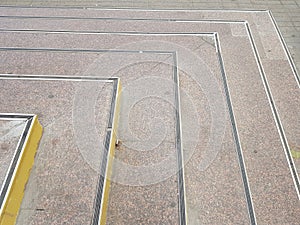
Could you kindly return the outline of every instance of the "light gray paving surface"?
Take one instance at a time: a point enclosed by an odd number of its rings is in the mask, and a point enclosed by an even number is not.
[[[299,72],[300,66],[300,0],[274,0],[270,1],[260,0],[186,0],[168,0],[164,1],[156,0],[146,0],[128,1],[124,0],[112,1],[86,0],[88,1],[72,0],[61,1],[23,0],[0,0],[0,5],[34,6],[43,6],[84,7],[115,8],[133,8],[156,9],[268,9],[272,11],[288,46]]]

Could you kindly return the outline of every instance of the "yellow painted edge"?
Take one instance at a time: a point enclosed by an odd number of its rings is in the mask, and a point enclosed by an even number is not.
[[[114,114],[114,118],[112,128],[111,138],[109,146],[109,156],[107,165],[106,182],[104,188],[103,186],[104,191],[102,202],[103,202],[102,206],[102,210],[100,212],[100,225],[102,225],[106,224],[107,213],[108,201],[110,189],[110,180],[112,172],[112,166],[115,150],[115,145],[117,138],[116,131],[117,133],[118,124],[119,120],[120,104],[120,98],[121,84],[119,78],[118,80],[118,84],[116,98],[116,102]]]
[[[291,150],[291,154],[294,159],[299,159],[300,157],[300,151],[299,151],[292,149]]]
[[[15,170],[14,175],[11,186],[10,186],[6,200],[4,204],[3,210],[0,216],[0,225],[11,225],[15,224],[19,210],[24,194],[25,187],[29,177],[31,169],[33,165],[34,161],[34,157],[36,153],[40,139],[42,135],[42,131],[43,129],[38,120],[36,115],[35,117],[34,115],[32,124],[27,136],[26,142],[24,144],[23,150],[20,156],[19,163]]]

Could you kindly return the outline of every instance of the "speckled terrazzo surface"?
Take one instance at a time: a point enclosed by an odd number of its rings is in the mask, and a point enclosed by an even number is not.
[[[22,120],[1,120],[0,118],[0,189],[1,189],[5,179],[7,173],[15,152],[18,145],[18,142],[22,134],[26,121]]]
[[[144,54],[139,58],[135,55],[128,61],[115,58],[102,53],[87,53],[19,52],[0,51],[7,63],[1,66],[2,73],[17,73],[37,71],[46,74],[51,71],[58,71],[62,74],[97,74],[102,64],[107,65],[107,71],[114,71],[108,75],[120,76],[124,83],[121,110],[119,136],[121,143],[115,157],[107,220],[107,224],[178,224],[178,214],[175,131],[176,123],[174,116],[174,84],[171,80],[174,71],[172,54],[176,53],[177,66],[180,83],[183,148],[185,160],[184,167],[188,224],[245,224],[249,223],[243,185],[236,153],[236,142],[233,138],[232,129],[224,96],[224,89],[220,67],[212,38],[193,35],[151,35],[151,32],[172,32],[181,33],[218,32],[221,50],[236,124],[243,155],[257,224],[297,224],[300,211],[299,201],[286,157],[284,149],[265,86],[269,85],[272,97],[290,147],[294,151],[298,151],[299,141],[299,89],[290,65],[267,12],[229,12],[219,11],[171,12],[158,12],[110,10],[78,10],[24,9],[23,13],[29,15],[67,15],[87,17],[123,17],[124,20],[69,20],[3,19],[2,28],[37,29],[112,32],[121,31],[148,32],[149,34],[128,35],[116,34],[54,34],[39,32],[30,33],[14,32],[0,33],[1,47],[116,49],[170,51],[174,53],[155,54],[148,57]],[[129,21],[124,19],[125,18],[161,18],[243,20],[249,21],[250,31],[241,23],[215,22]],[[54,224],[60,221],[73,224],[71,211],[69,215],[57,214]],[[50,220],[51,214],[38,210],[40,214],[38,225]],[[31,55],[33,61],[23,59],[26,53]],[[20,13],[11,9],[3,13],[12,14]],[[249,37],[249,32],[253,33],[254,43]],[[255,47],[260,55],[255,57]],[[79,214],[78,221],[85,216]],[[213,79],[211,84],[206,75]],[[54,59],[46,63],[44,59]],[[43,70],[45,64],[50,68]],[[261,71],[258,62],[263,66]],[[265,77],[267,84],[262,82]],[[294,162],[298,165],[297,157]]]

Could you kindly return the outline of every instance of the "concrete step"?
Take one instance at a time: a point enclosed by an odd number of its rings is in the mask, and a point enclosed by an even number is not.
[[[113,175],[104,177],[112,181],[107,208],[101,208],[98,214],[102,223],[113,224],[160,224],[199,224],[248,223],[297,224],[299,211],[299,180],[297,170],[299,164],[297,155],[299,143],[299,77],[270,13],[266,11],[252,11],[192,10],[182,11],[160,10],[156,11],[40,8],[0,8],[1,13],[0,34],[0,53],[5,62],[0,68],[0,73],[67,75],[76,76],[119,77],[123,84],[118,136],[121,141],[113,161]],[[46,214],[40,217],[33,213],[38,207],[32,204],[28,213],[20,213],[18,220],[19,225],[29,219],[39,224],[63,220],[68,222],[91,221],[92,216],[71,217],[73,210],[62,212],[44,206]],[[24,209],[30,199],[32,187],[25,190]],[[94,98],[103,92],[89,92],[87,99]],[[93,113],[92,108],[83,107],[83,114]],[[64,112],[66,106],[62,105],[52,109]],[[44,114],[36,108],[33,113]],[[97,141],[91,137],[86,143]],[[54,205],[62,201],[54,198]],[[62,92],[69,88],[58,87]],[[64,186],[61,191],[70,192]],[[91,208],[97,211],[96,203]],[[91,121],[85,129],[93,125]],[[51,198],[49,193],[44,199]]]

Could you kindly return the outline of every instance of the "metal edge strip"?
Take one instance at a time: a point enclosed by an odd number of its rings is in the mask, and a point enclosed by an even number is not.
[[[109,119],[106,136],[104,144],[104,152],[102,160],[101,165],[100,173],[98,182],[97,193],[94,206],[94,217],[93,215],[92,225],[105,224],[106,218],[106,214],[108,201],[110,188],[110,179],[112,171],[112,166],[115,148],[115,145],[117,138],[116,132],[118,124],[119,110],[120,92],[121,88],[120,79],[115,79],[114,82],[113,94],[111,103],[111,107]]]
[[[146,51],[128,50],[124,50],[104,49],[74,49],[54,48],[27,48],[11,47],[7,47],[1,48],[0,46],[0,51],[23,51],[42,52],[48,52],[46,51],[53,52],[82,52],[101,53],[136,53],[151,54],[155,53],[156,54],[171,54],[174,52],[170,51]]]
[[[90,34],[107,34],[126,35],[130,36],[133,35],[140,36],[144,35],[155,36],[187,36],[192,35],[196,36],[201,35],[201,36],[205,35],[209,36],[214,34],[214,32],[210,32],[180,33],[176,33],[172,32],[168,33],[156,32],[140,32],[130,31],[112,32],[92,31],[83,31],[63,30],[58,30],[54,31],[52,30],[32,29],[0,29],[1,34],[2,33],[41,33],[58,34],[62,34],[60,33],[67,34],[83,34],[81,35]],[[235,22],[238,23],[244,23],[242,22]]]
[[[180,97],[180,86],[179,81],[178,64],[178,60],[177,55],[175,52],[173,55],[174,66],[173,64],[173,78],[175,89],[174,87],[175,93],[175,106],[176,128],[176,145],[177,153],[178,175],[178,191],[179,195],[178,195],[179,217],[179,224],[182,225],[186,225],[187,223],[186,201],[185,194],[184,164],[183,153],[182,137],[181,118]]]
[[[178,12],[185,11],[223,11],[242,12],[263,12],[268,10],[266,9],[243,9],[245,10],[239,9],[218,9],[220,8],[214,9],[155,9],[135,8],[117,8],[119,7],[111,8],[106,8],[79,6],[78,7],[74,6],[28,6],[24,5],[20,6],[14,5],[2,5],[0,8],[10,8],[29,9],[44,9],[42,8],[51,9],[74,9],[101,10],[106,10],[111,11],[109,10],[114,10],[127,11],[125,10],[134,11],[180,11]]]

